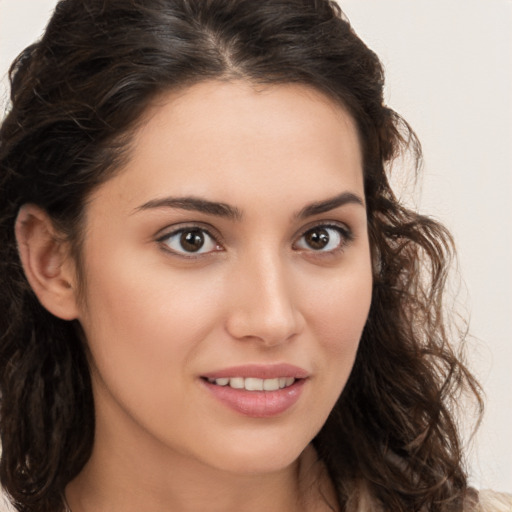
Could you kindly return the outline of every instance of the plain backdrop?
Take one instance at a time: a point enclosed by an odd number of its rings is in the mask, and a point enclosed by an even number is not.
[[[407,119],[419,136],[424,150],[424,164],[421,177],[411,197],[410,180],[405,191],[421,209],[445,223],[453,233],[458,247],[460,272],[465,284],[461,289],[460,298],[470,313],[471,361],[487,395],[486,415],[471,450],[471,482],[478,487],[512,492],[512,206],[512,0],[339,0],[358,35],[382,58],[387,74],[387,102]],[[56,0],[0,0],[0,100],[2,113],[7,102],[7,82],[5,76],[10,62],[24,47],[40,36]]]

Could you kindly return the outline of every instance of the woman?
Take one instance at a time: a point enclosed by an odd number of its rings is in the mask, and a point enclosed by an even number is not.
[[[420,147],[408,124],[382,103],[383,73],[378,59],[356,36],[334,3],[310,0],[144,0],[67,0],[60,2],[42,40],[24,51],[12,67],[12,108],[1,129],[1,290],[1,481],[7,497],[19,511],[186,510],[355,510],[478,510],[487,500],[468,488],[453,410],[462,390],[479,399],[478,386],[451,346],[452,336],[442,310],[442,292],[452,243],[444,227],[401,206],[390,189],[385,171],[394,158],[408,149],[419,159]]]

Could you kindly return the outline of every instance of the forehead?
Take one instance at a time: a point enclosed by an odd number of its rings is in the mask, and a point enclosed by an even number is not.
[[[360,145],[354,121],[344,108],[314,89],[300,85],[277,85],[258,87],[244,81],[226,82],[211,81],[197,84],[183,90],[170,92],[159,96],[149,108],[132,141],[129,161],[110,183],[128,203],[142,203],[163,194],[184,195],[204,195],[211,199],[235,204],[244,199],[246,193],[265,194],[279,200],[274,192],[279,191],[281,198],[294,196],[303,201],[316,200],[350,188],[364,196]],[[109,190],[109,182],[99,189],[102,194]]]

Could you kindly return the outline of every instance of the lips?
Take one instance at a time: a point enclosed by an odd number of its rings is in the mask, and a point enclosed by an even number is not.
[[[292,377],[296,379],[306,379],[310,374],[304,369],[294,365],[283,363],[282,364],[264,365],[243,365],[231,367],[207,373],[203,375],[204,378],[209,379],[213,379],[237,377],[251,378],[270,379],[285,377]]]
[[[202,375],[202,380],[206,388],[216,399],[236,412],[243,415],[258,418],[266,418],[279,415],[291,408],[299,399],[305,383],[309,376],[308,371],[293,365],[283,364],[275,365],[247,365],[227,368]]]

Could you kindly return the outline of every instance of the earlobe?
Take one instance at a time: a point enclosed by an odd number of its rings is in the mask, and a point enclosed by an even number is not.
[[[63,320],[72,320],[78,317],[75,273],[67,243],[60,238],[49,215],[42,209],[32,204],[28,204],[21,207],[15,225],[15,231],[20,257],[26,277],[31,287],[41,303],[50,312]]]

